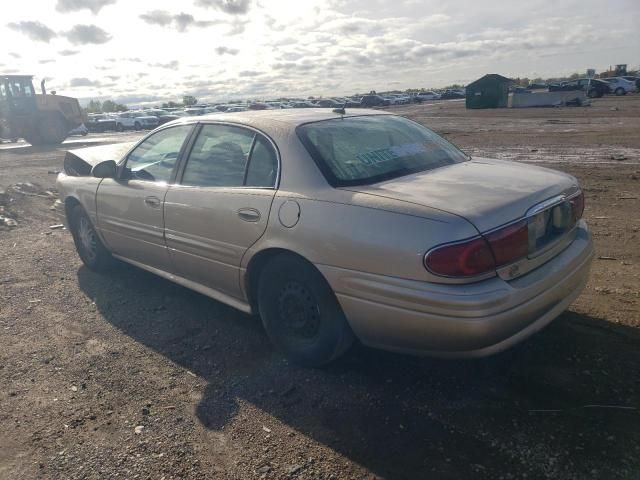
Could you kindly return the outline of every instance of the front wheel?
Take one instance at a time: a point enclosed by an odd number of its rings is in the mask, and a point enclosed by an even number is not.
[[[135,122],[134,125],[134,129],[137,131],[141,130],[141,128],[142,128],[140,123],[139,122]]]
[[[311,264],[300,258],[286,253],[273,258],[265,267],[259,279],[258,292],[258,305],[263,324],[270,339],[283,354],[294,363],[308,367],[316,367],[324,365],[334,360],[344,353],[353,343],[354,337],[335,295],[322,275]]]
[[[617,96],[621,96],[625,94],[626,93],[624,89],[620,87],[615,90],[615,93]]]
[[[86,266],[93,271],[102,272],[111,268],[116,262],[104,245],[97,234],[87,214],[81,205],[76,205],[72,209],[68,219],[70,228],[77,251],[81,259]]]

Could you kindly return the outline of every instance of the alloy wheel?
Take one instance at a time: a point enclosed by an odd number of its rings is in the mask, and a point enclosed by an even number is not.
[[[95,232],[88,219],[82,216],[79,220],[78,233],[81,243],[83,249],[85,254],[89,260],[95,260],[97,253],[97,241]]]

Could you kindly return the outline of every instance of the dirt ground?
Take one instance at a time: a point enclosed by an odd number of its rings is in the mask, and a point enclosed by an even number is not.
[[[138,134],[91,136],[51,150],[18,145],[0,145],[0,202],[17,227],[0,227],[0,473],[2,479],[363,479],[639,479],[640,467],[640,95],[599,99],[589,108],[466,111],[459,101],[394,108],[399,112],[428,125],[470,153],[548,165],[576,175],[586,191],[586,218],[594,233],[597,255],[587,289],[569,309],[547,328],[516,349],[488,360],[448,361],[402,356],[356,346],[347,356],[324,370],[306,370],[289,365],[271,348],[259,321],[203,296],[132,267],[123,266],[108,276],[96,275],[82,266],[67,230],[49,228],[61,222],[53,210],[55,170],[60,170],[65,148],[87,144],[130,140]]]

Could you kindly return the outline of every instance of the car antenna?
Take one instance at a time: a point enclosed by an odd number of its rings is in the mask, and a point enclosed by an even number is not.
[[[347,104],[346,100],[342,107],[337,108],[333,109],[333,112],[338,114],[345,115],[346,113],[345,109]]]

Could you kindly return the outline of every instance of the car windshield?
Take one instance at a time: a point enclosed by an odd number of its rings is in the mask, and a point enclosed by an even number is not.
[[[389,115],[371,115],[367,116],[339,118],[301,125],[297,129],[298,136],[320,168],[331,185],[342,186],[369,184],[464,161],[468,158],[464,153],[438,135],[426,128],[402,117]]]

